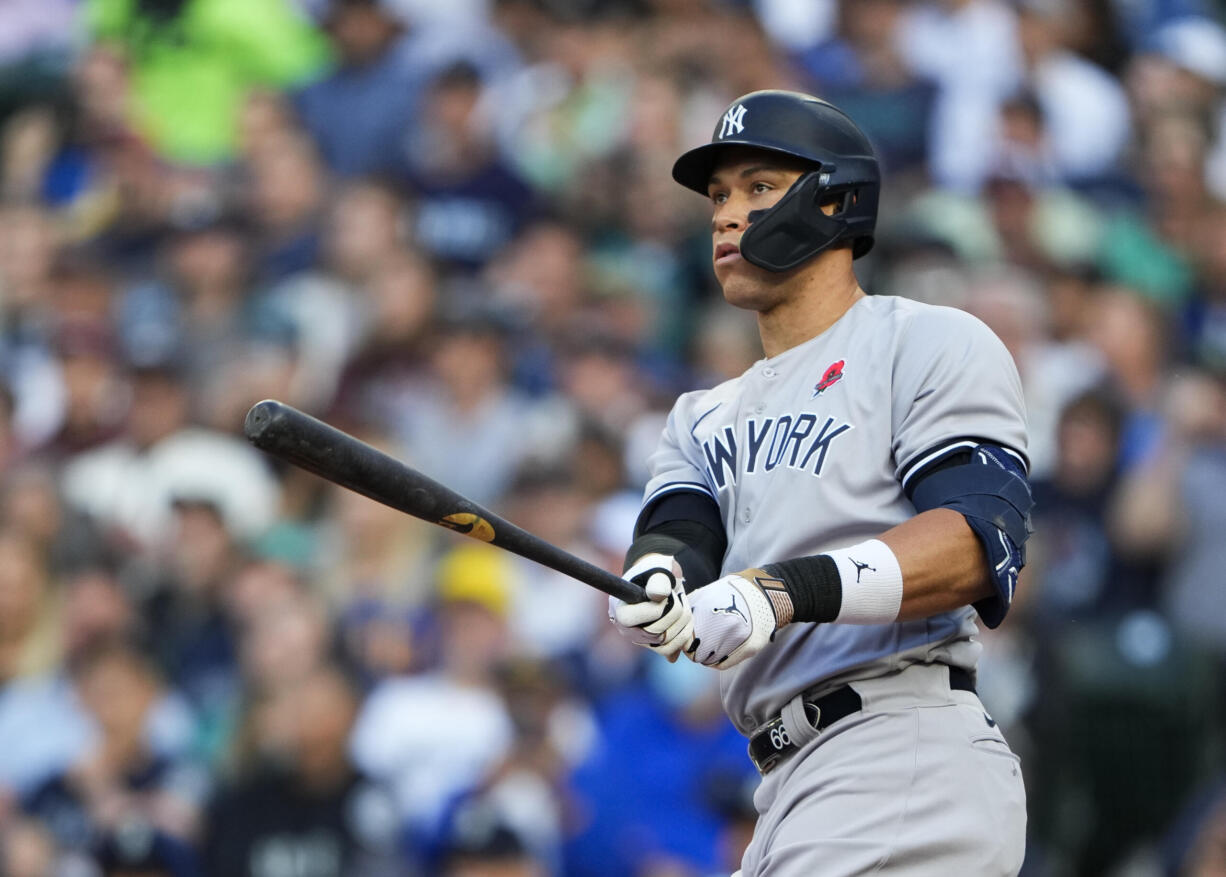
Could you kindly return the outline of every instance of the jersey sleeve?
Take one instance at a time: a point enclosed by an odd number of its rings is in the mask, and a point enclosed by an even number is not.
[[[998,445],[1017,458],[1023,469],[1028,471],[1026,416],[1020,379],[1011,354],[995,334],[976,317],[952,308],[934,307],[915,314],[897,346],[893,368],[893,451],[897,477],[905,489],[911,476],[946,456],[986,443]]]
[[[697,492],[715,499],[715,492],[711,487],[698,443],[693,438],[692,431],[697,424],[694,414],[696,400],[701,394],[689,393],[680,397],[669,414],[658,445],[648,460],[649,480],[645,489],[642,507],[644,511],[664,496],[679,492]]]

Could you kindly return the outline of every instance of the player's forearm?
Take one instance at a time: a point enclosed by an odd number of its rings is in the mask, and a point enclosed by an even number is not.
[[[701,664],[726,669],[765,649],[777,629],[796,622],[877,625],[927,618],[977,602],[993,594],[985,551],[961,514],[948,509],[936,509],[921,513],[873,539],[823,554],[782,561],[728,575],[694,591],[689,599],[693,623],[685,653]],[[713,622],[714,616],[728,616],[728,620]]]
[[[902,598],[898,616],[899,621],[917,620],[954,610],[991,596],[992,592],[985,553],[982,546],[962,515],[949,509],[935,509],[918,514],[885,532],[879,537],[894,553],[902,573]]]
[[[770,596],[778,626],[799,621],[826,623],[879,624],[921,619],[967,606],[992,594],[984,548],[961,514],[948,509],[934,509],[917,515],[874,539],[823,554],[771,563],[760,569],[741,573]]]

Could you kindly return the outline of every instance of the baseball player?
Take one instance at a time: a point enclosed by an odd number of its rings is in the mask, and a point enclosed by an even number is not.
[[[763,778],[754,799],[760,817],[741,866],[744,877],[820,875],[1015,875],[1024,854],[1025,798],[1018,760],[974,693],[977,619],[994,628],[1008,612],[1030,527],[1025,415],[1018,374],[1004,346],[985,325],[964,312],[888,296],[868,296],[858,285],[852,262],[872,247],[880,184],[879,167],[867,138],[843,112],[825,101],[794,92],[758,91],[737,99],[717,121],[711,141],[679,157],[673,178],[710,199],[714,271],[730,304],[755,311],[766,356],[737,379],[677,399],[655,454],[624,577],[644,585],[649,598],[639,604],[610,600],[610,617],[624,636],[674,661],[680,655],[720,671],[723,703]]]

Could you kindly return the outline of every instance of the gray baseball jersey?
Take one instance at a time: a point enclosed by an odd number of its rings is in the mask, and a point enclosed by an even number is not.
[[[889,296],[862,297],[827,331],[772,358],[761,360],[739,377],[714,388],[681,395],[670,414],[659,448],[651,458],[645,504],[672,490],[707,492],[719,505],[729,544],[721,570],[725,574],[775,561],[821,553],[872,538],[916,514],[904,491],[910,475],[944,454],[987,441],[1013,451],[1025,464],[1026,430],[1021,384],[1013,360],[1003,344],[983,323],[965,312]],[[797,693],[878,675],[909,664],[939,661],[973,670],[978,653],[974,610],[969,607],[923,620],[884,625],[796,624],[783,628],[761,653],[720,675],[725,710],[745,735],[775,715]]]

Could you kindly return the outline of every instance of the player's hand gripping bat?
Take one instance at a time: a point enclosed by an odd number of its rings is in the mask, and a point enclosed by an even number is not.
[[[642,588],[578,557],[514,525],[405,464],[346,433],[284,403],[266,399],[253,406],[245,417],[244,434],[256,447],[337,484],[397,510],[520,555],[576,579],[626,602],[640,602],[646,598]]]

